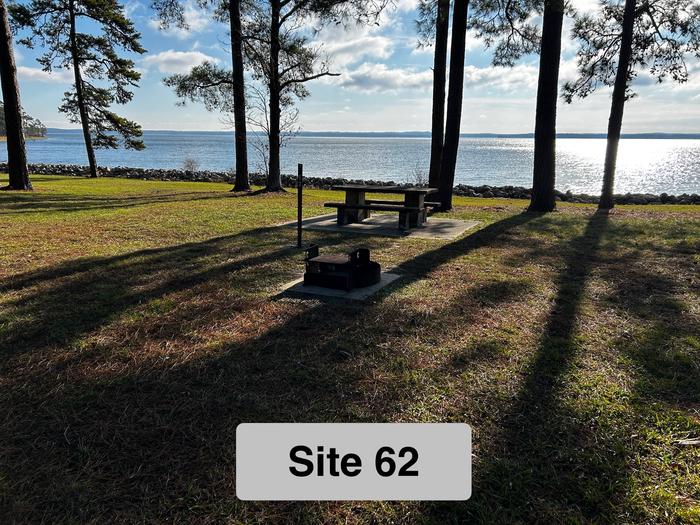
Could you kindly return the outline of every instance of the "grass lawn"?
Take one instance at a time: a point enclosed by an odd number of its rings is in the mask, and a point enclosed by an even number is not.
[[[454,241],[360,237],[308,232],[305,238],[337,251],[367,244],[381,263],[404,277],[365,305],[333,305],[276,297],[278,288],[302,272],[302,255],[292,248],[296,231],[273,225],[295,218],[295,195],[236,196],[228,185],[36,176],[34,193],[0,193],[0,522],[261,523],[700,523],[700,445],[682,444],[700,436],[700,207],[621,207],[610,217],[595,216],[593,207],[568,205],[547,216],[523,213],[525,201],[458,199],[450,217],[481,220],[480,229]],[[473,497],[467,502],[248,503],[234,498],[235,428],[239,422],[467,422],[474,434]],[[328,191],[307,191],[305,215],[323,214],[322,202],[339,198]]]

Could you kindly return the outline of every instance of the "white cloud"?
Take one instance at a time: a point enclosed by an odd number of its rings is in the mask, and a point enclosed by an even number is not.
[[[388,59],[394,52],[394,40],[382,34],[383,28],[376,26],[354,25],[347,27],[340,25],[330,25],[322,28],[316,38],[316,44],[320,45],[325,53],[327,53],[333,65],[342,68],[358,63],[369,58],[378,59]]]
[[[385,64],[377,63],[364,63],[356,68],[344,72],[341,77],[328,81],[344,88],[367,93],[394,92],[401,90],[421,90],[430,91],[432,87],[433,75],[431,70],[418,70],[407,68],[391,68]],[[464,91],[478,89],[486,93],[494,91],[523,94],[529,96],[536,89],[538,78],[538,68],[534,65],[518,65],[512,68],[500,67],[479,67],[466,65],[464,76]]]
[[[465,49],[467,54],[476,50],[483,48],[483,42],[476,37],[476,32],[472,30],[468,30],[466,36],[466,45]],[[434,44],[429,46],[419,47],[414,47],[412,50],[412,54],[417,55],[434,55]],[[451,27],[448,36],[448,50],[451,40]],[[417,37],[415,37],[413,42],[417,42]]]
[[[418,0],[396,0],[396,10],[400,12],[407,12],[412,11],[416,9],[418,5]]]
[[[688,63],[689,77],[688,82],[680,83],[676,82],[668,78],[662,83],[658,83],[658,81],[647,72],[642,72],[634,82],[632,88],[639,92],[640,96],[644,96],[657,98],[663,101],[676,103],[682,105],[687,103],[688,100],[695,101],[700,100],[700,67],[698,62]],[[686,104],[685,111],[688,109]]]
[[[388,8],[382,11],[377,24],[351,24],[328,25],[321,28],[315,38],[315,43],[321,46],[331,59],[333,65],[342,69],[355,64],[359,64],[369,59],[378,60],[385,60],[391,58],[397,48],[406,46],[410,48],[414,48],[417,40],[413,26],[407,31],[403,26],[402,20],[406,13],[416,9],[419,0],[396,0],[393,8]],[[311,19],[307,21],[309,28],[318,27],[318,21]]]
[[[589,13],[600,9],[600,4],[599,0],[573,0],[572,5],[576,10],[582,13]]]
[[[560,63],[560,69],[559,76],[560,84],[567,82],[576,80],[579,75],[577,63],[576,59],[577,58],[573,57],[569,59],[562,59]]]
[[[33,82],[56,83],[73,83],[73,74],[72,70],[56,70],[50,73],[38,68],[23,66],[17,67],[19,79],[23,81]]]
[[[344,40],[334,40],[324,45],[324,49],[332,59],[332,64],[342,67],[358,62],[365,58],[373,58],[386,59],[390,57],[393,51],[393,45],[391,40],[385,36],[373,35],[362,35],[357,37]]]
[[[137,0],[127,0],[124,4],[124,12],[126,16],[130,18],[134,16],[134,14],[145,9],[144,5]]]
[[[498,67],[489,67],[481,68],[473,66],[465,66],[465,89],[477,87],[490,88],[502,91],[513,91],[525,89],[532,89],[537,86],[538,74],[538,68],[531,65],[518,65],[512,68]]]
[[[187,2],[184,7],[184,19],[188,28],[180,28],[173,26],[166,29],[162,29],[159,20],[151,19],[148,23],[150,27],[168,36],[174,37],[178,39],[183,40],[188,38],[195,34],[204,32],[210,25],[212,21],[205,11],[199,8],[191,2]]]
[[[428,70],[422,71],[400,68],[389,69],[386,64],[377,64],[365,63],[353,70],[345,73],[334,82],[341,87],[368,93],[385,92],[393,92],[399,90],[412,89],[426,90],[432,88],[432,72]]]
[[[311,98],[302,103],[301,118],[301,126],[307,130],[327,131],[331,130],[350,131],[424,130],[430,128],[431,97],[427,96],[419,99],[407,97],[396,98],[394,103],[388,104],[378,98],[370,97],[365,102],[354,104],[348,109],[341,112],[330,109],[320,111]]]
[[[156,67],[161,73],[186,73],[193,67],[206,61],[218,63],[218,59],[197,51],[181,52],[183,51],[168,50],[152,55],[147,56],[142,60],[142,64],[149,68]]]

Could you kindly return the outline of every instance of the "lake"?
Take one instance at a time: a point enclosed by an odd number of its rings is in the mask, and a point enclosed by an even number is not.
[[[296,163],[303,163],[305,175],[354,179],[392,180],[398,182],[412,181],[416,172],[428,172],[430,142],[428,138],[391,137],[298,136],[290,139],[282,151],[282,169],[284,173],[296,173]],[[700,139],[623,139],[620,148],[616,193],[700,193]],[[96,154],[99,165],[112,167],[121,166],[152,168],[181,168],[186,159],[194,159],[200,169],[223,171],[231,169],[234,164],[233,133],[227,132],[144,131],[144,140],[147,147],[144,151],[98,150]],[[501,186],[508,185],[531,187],[533,148],[533,140],[529,138],[461,138],[455,183]],[[605,139],[561,138],[558,142],[558,170],[557,189],[577,193],[599,194],[602,179]],[[50,130],[46,139],[27,141],[29,163],[87,164],[80,130]],[[249,155],[251,171],[260,171],[260,162],[252,146]],[[6,161],[6,149],[1,147],[0,160]]]

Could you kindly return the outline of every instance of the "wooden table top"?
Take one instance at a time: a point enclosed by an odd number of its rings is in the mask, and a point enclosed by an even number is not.
[[[438,189],[434,188],[414,187],[384,186],[374,185],[349,184],[345,185],[332,186],[332,190],[339,191],[350,191],[374,193],[400,194],[415,193],[429,194],[438,192]]]

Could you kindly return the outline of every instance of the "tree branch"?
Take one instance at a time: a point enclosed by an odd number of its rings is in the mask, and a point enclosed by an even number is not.
[[[304,77],[296,79],[290,79],[280,84],[282,89],[287,87],[293,84],[299,84],[307,82],[316,79],[327,76],[337,77],[342,75],[339,73],[323,72],[317,74]]]

